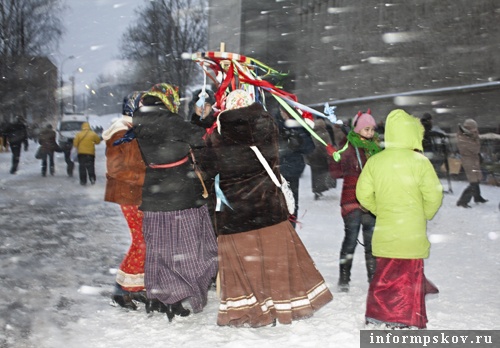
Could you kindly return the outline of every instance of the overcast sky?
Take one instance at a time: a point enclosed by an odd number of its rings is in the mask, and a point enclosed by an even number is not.
[[[132,21],[136,20],[137,9],[143,5],[146,0],[66,0],[67,8],[64,17],[64,23],[66,30],[58,52],[54,53],[54,62],[60,70],[62,62],[65,83],[70,83],[69,79],[73,74],[75,78],[75,87],[77,91],[83,91],[86,84],[92,84],[99,74],[110,72],[121,65],[119,61],[120,54],[119,49],[122,35]],[[70,56],[74,56],[74,59],[66,59]],[[83,72],[79,72],[79,68],[83,69]]]

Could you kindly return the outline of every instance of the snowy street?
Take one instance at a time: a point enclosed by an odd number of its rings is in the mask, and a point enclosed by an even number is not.
[[[177,347],[186,344],[195,347],[267,348],[298,347],[359,347],[359,331],[365,329],[364,318],[367,284],[362,245],[358,245],[355,254],[350,293],[338,293],[337,288],[339,251],[343,236],[343,224],[340,214],[339,200],[342,181],[316,202],[311,191],[309,166],[305,171],[300,183],[299,216],[300,226],[297,230],[334,295],[334,300],[309,319],[286,325],[256,329],[220,327],[216,325],[218,302],[215,290],[209,291],[209,302],[203,312],[183,318],[177,316],[170,325],[165,316],[156,312],[149,317],[142,306],[134,313],[109,304],[116,270],[130,242],[127,225],[118,205],[104,202],[105,168],[104,142],[97,146],[96,165],[97,185],[80,186],[77,165],[72,179],[66,176],[63,154],[57,153],[55,176],[40,176],[40,161],[33,158],[38,144],[30,141],[29,152],[22,151],[19,169],[16,175],[9,174],[12,153],[0,152],[0,348]],[[445,195],[442,207],[435,218],[428,223],[428,234],[432,244],[430,258],[425,261],[426,276],[440,289],[440,294],[427,297],[428,330],[499,329],[500,301],[498,290],[500,283],[500,188],[481,184],[482,195],[490,202],[467,209],[456,206],[456,202],[467,182],[452,181],[453,193]],[[112,116],[91,118],[90,125],[108,127]],[[443,180],[443,188],[448,189],[447,181]]]

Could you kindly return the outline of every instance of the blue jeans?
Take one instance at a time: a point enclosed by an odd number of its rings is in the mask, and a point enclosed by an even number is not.
[[[368,212],[364,212],[360,209],[356,209],[344,217],[344,229],[345,233],[340,254],[341,263],[347,259],[352,260],[357,243],[360,227],[362,228],[363,240],[365,251],[365,255],[372,253],[372,237],[375,224],[375,216]]]

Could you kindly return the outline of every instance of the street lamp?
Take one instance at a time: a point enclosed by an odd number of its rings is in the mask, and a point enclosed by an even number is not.
[[[75,75],[73,75],[77,72],[82,73],[83,71],[84,70],[80,67],[74,71],[72,77],[71,75],[70,80],[72,84],[72,110],[74,114],[76,112],[75,93]]]
[[[60,70],[60,119],[62,120],[64,112],[63,93],[64,84],[63,77],[63,69],[64,63],[68,60],[76,58],[72,55],[71,55],[62,60]]]

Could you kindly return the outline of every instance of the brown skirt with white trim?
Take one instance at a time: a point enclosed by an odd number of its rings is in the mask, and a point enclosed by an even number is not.
[[[333,299],[332,295],[302,242],[290,222],[286,221],[272,226],[247,232],[228,235],[222,235],[218,237],[218,246],[221,300],[217,321],[218,325],[259,327],[271,324],[276,319],[282,324],[289,324],[294,320],[310,317],[315,312]]]

